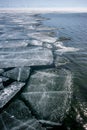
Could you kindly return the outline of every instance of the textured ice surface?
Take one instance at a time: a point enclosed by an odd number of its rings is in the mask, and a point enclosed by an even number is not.
[[[59,92],[55,91],[51,92],[53,91],[49,92],[36,92],[24,93],[23,95],[26,101],[30,101],[28,102],[30,103],[33,110],[34,111],[36,111],[37,115],[36,115],[38,119],[48,120],[54,122],[59,122],[63,119],[64,115],[64,112],[67,111],[68,107],[67,109],[68,102],[67,101],[69,98],[69,93],[66,91],[61,92],[60,90]]]
[[[4,69],[0,69],[0,73],[1,75],[4,71]]]
[[[15,102],[10,103],[6,110],[8,113],[17,119],[23,121],[24,122],[32,118],[33,120],[34,118],[32,115],[30,110],[25,104],[22,100],[17,99],[15,100],[13,101]]]
[[[27,85],[26,91],[31,92],[40,92],[55,91],[68,91],[69,87],[66,82],[68,81],[67,78],[69,74],[70,73],[65,70],[63,70],[59,69],[61,70],[53,69],[47,69],[47,70],[34,72],[36,73],[32,75],[31,76],[28,86]],[[62,83],[61,81],[62,79]],[[71,74],[70,75],[71,77]]]
[[[0,108],[2,108],[7,102],[8,104],[8,101],[12,99],[20,90],[24,85],[26,83],[17,82],[15,82],[13,83],[7,87],[3,89],[5,90],[1,91],[0,92]]]
[[[51,49],[53,48],[52,44],[44,42],[43,43],[43,47]]]
[[[32,40],[29,42],[29,46],[30,45],[42,46],[43,42],[38,40]]]
[[[37,14],[36,15],[27,13],[14,13],[6,13],[0,14],[0,106],[1,110],[0,117],[0,130],[46,130],[40,125],[42,124],[48,127],[58,126],[65,116],[65,114],[70,108],[72,79],[72,74],[67,70],[63,69],[57,70],[59,69],[46,69],[49,65],[55,65],[56,67],[68,63],[68,60],[64,57],[58,55],[67,52],[76,51],[75,48],[65,47],[62,42],[57,42],[58,38],[57,33],[58,31],[54,28],[43,25],[42,21],[46,19]],[[22,94],[19,93],[17,96],[15,96],[21,89],[25,84],[25,87],[21,90]],[[32,67],[30,72],[30,66],[35,66],[34,68]],[[42,69],[36,71],[34,69]]]
[[[72,52],[79,51],[79,48],[69,47],[64,46],[62,42],[59,42],[53,45],[56,46],[57,50],[56,49],[55,54],[59,53],[62,54],[66,52]]]
[[[31,66],[44,65],[48,65],[52,64],[53,60],[53,56],[51,51],[48,49],[39,47],[37,48],[30,48],[26,47],[28,48],[18,48],[14,49],[16,48],[12,49],[1,49],[0,52],[0,68],[16,67],[25,66]]]
[[[23,122],[17,119],[13,116],[6,112],[4,112],[1,114],[0,121],[1,119],[0,123],[1,121],[0,126],[1,130],[6,130],[4,129],[9,130],[44,130],[46,129],[42,128],[38,121],[35,119],[28,120],[27,122]]]
[[[49,34],[45,32],[34,32],[36,33],[32,33],[28,34],[28,36],[36,39],[44,42],[54,43],[57,39],[56,37],[49,36]]]
[[[29,44],[27,45],[31,45],[38,46],[50,49],[52,49],[52,47],[53,47],[51,43],[45,42],[43,42],[39,40],[33,40],[29,41]]]
[[[5,82],[9,80],[9,78],[2,76],[0,76],[0,81]]]
[[[17,67],[19,68],[15,68],[11,70],[9,70],[3,73],[3,75],[9,78],[19,81],[26,81],[29,76],[30,72],[30,68],[28,67]]]
[[[28,38],[23,32],[17,31],[10,31],[12,32],[7,32],[0,36],[0,40],[9,40],[7,39],[14,40],[19,40],[17,39],[23,40]]]
[[[27,106],[26,106],[24,102],[18,99],[16,100],[9,105],[5,111],[4,110],[2,114],[0,114],[0,130],[44,130],[46,129],[42,128],[38,121],[32,116],[31,112]]]
[[[42,31],[51,31],[56,30],[56,28],[48,27],[46,27],[42,25],[40,26],[35,30]]]
[[[43,71],[39,71],[35,72],[36,73],[32,75],[25,91],[22,95],[22,96],[31,106],[33,111],[36,112],[36,117],[39,119],[41,119],[54,122],[59,122],[64,118],[64,114],[68,111],[69,107],[70,100],[71,96],[71,90],[72,80],[72,76],[70,72],[63,69],[61,70],[48,69],[50,70]]]
[[[24,40],[19,40],[21,41],[18,40],[14,41],[16,40],[11,41],[13,40],[9,41],[1,41],[0,44],[0,48],[11,48],[24,47],[28,45],[28,42]]]
[[[22,25],[38,24],[38,21],[35,21],[35,19],[32,19],[31,17],[28,20],[25,20],[25,19],[21,19],[20,18],[19,19],[17,18],[17,19],[13,19],[13,22],[18,23],[20,25],[21,24]],[[30,20],[28,21],[28,20]]]

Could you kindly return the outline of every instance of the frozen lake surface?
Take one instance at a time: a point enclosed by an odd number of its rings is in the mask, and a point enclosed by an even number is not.
[[[87,30],[87,23],[81,21],[87,21],[86,14],[59,14],[55,13],[33,14],[26,12],[27,13],[20,12],[8,13],[0,13],[0,130],[17,130],[21,129],[26,130],[51,130],[60,128],[61,129],[67,129],[67,130],[72,128],[72,122],[76,122],[73,129],[79,129],[86,128],[86,116],[87,106],[86,92],[87,86],[86,88],[87,80],[86,82],[87,72],[87,67],[86,69],[87,63],[87,36],[86,38]]]

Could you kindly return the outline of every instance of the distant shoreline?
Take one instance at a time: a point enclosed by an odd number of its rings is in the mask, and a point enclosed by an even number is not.
[[[59,9],[61,8],[57,9],[59,8],[0,8],[0,12],[2,13],[7,12],[7,13],[18,12],[24,12],[37,13],[87,13],[87,9],[85,8],[73,8],[75,9],[69,8],[65,8]]]

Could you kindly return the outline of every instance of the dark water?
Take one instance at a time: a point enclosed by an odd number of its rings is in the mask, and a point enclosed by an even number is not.
[[[79,50],[78,52],[64,53],[63,55],[69,59],[70,63],[65,66],[67,68],[72,71],[73,75],[73,97],[71,107],[72,105],[71,111],[69,116],[68,121],[70,124],[72,129],[76,130],[77,129],[79,130],[84,128],[87,129],[87,14],[85,13],[73,14],[58,14],[54,13],[56,14],[44,14],[45,18],[46,17],[51,19],[43,23],[46,25],[58,28],[58,36],[61,37],[68,37],[72,39],[68,41],[63,41],[63,44],[68,47],[68,46],[71,47],[79,48]]]

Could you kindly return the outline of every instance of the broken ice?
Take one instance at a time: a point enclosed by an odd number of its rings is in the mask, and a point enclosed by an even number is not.
[[[26,66],[30,66],[45,65],[51,65],[53,62],[53,56],[51,50],[44,48],[39,47],[35,48],[31,48],[27,47],[28,48],[18,48],[14,49],[16,48],[12,49],[1,49],[0,52],[0,68],[16,67]]]
[[[32,116],[31,112],[27,106],[26,106],[24,102],[18,99],[17,99],[15,100],[13,101],[15,102],[10,103],[6,110],[1,113],[0,116],[0,129],[2,130],[3,128],[3,130],[7,129],[12,130],[20,130],[18,129],[23,130],[21,129],[26,130],[46,130],[46,129],[41,127],[41,125],[37,119],[34,119],[36,118]]]
[[[71,95],[71,91],[72,79],[71,74],[70,72],[63,69],[58,71],[59,70],[49,69],[48,70],[42,71],[38,71],[33,74],[30,79],[29,83],[26,88],[22,95],[22,97],[25,101],[29,102],[30,105],[32,109],[32,111],[36,112],[36,117],[38,117],[38,119],[48,121],[55,122],[59,123],[63,118],[66,112],[69,108],[69,106]]]
[[[7,105],[5,104],[9,102],[7,101],[10,101],[20,90],[24,85],[26,83],[17,82],[15,82],[13,83],[7,87],[2,90],[4,91],[0,91],[0,108],[1,108],[5,105]]]
[[[41,41],[46,42],[52,43],[56,42],[57,38],[55,37],[49,36],[49,34],[48,33],[40,32],[34,32],[36,33],[32,33],[28,34],[28,36],[36,39]]]
[[[12,40],[10,41],[1,41],[0,44],[0,48],[13,48],[22,47],[26,47],[28,44],[29,43],[25,40],[19,40],[21,41],[18,40],[14,41],[16,40]]]
[[[23,82],[27,80],[29,76],[30,72],[30,68],[28,67],[17,67],[19,68],[15,68],[7,71],[3,73],[4,76],[18,81],[23,81]]]

